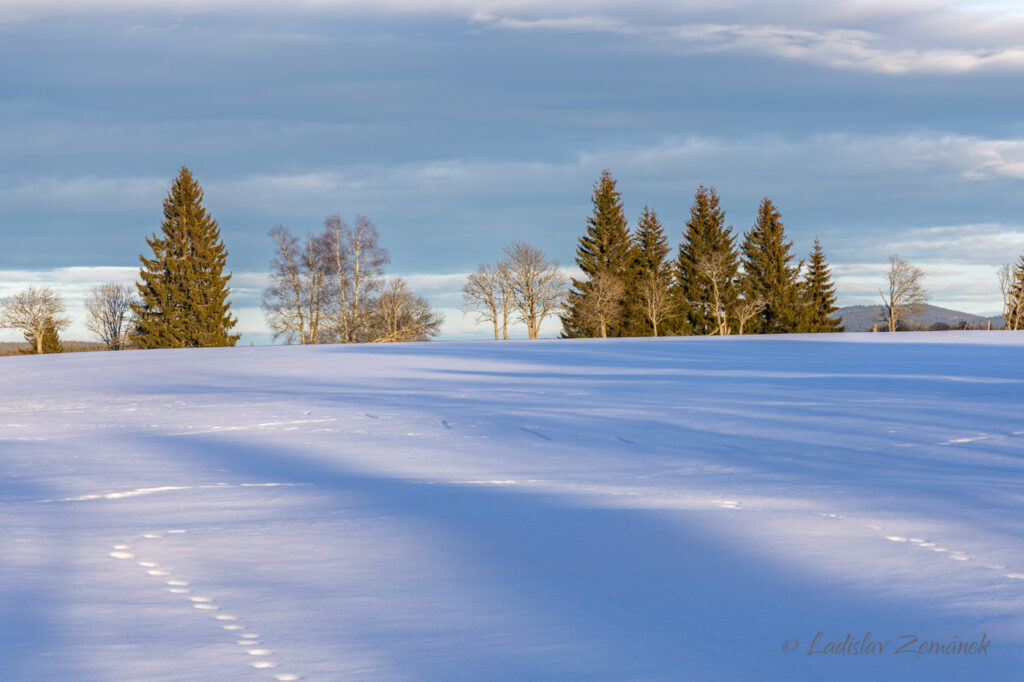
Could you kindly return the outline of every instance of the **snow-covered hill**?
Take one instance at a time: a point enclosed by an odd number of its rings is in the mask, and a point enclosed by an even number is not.
[[[251,348],[16,357],[0,359],[0,529],[0,678],[17,680],[542,680],[1020,679],[1024,655],[1024,334],[970,332],[915,334]],[[918,655],[921,641],[935,641],[974,653]]]

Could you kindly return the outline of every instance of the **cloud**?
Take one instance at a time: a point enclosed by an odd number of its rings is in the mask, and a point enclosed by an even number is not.
[[[1017,3],[923,0],[888,3],[869,1],[829,0],[764,3],[747,0],[714,3],[641,0],[626,4],[604,0],[572,0],[554,3],[531,0],[298,0],[285,4],[265,0],[36,0],[0,0],[0,16],[9,21],[68,14],[118,13],[135,15],[159,12],[198,15],[214,12],[251,15],[315,16],[320,14],[417,17],[443,15],[491,30],[600,33],[634,40],[644,47],[694,53],[734,53],[769,57],[830,68],[892,75],[919,74],[954,74],[1024,70],[1024,16]],[[307,42],[323,38],[314,31],[255,31],[250,38]]]

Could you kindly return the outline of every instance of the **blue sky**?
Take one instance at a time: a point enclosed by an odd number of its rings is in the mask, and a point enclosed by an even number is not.
[[[389,272],[406,276],[447,314],[446,337],[463,338],[489,334],[457,313],[461,277],[512,239],[530,240],[569,266],[589,208],[589,189],[604,167],[617,177],[631,221],[649,203],[677,242],[697,183],[715,184],[736,231],[748,229],[761,196],[772,197],[801,256],[818,235],[834,265],[842,304],[873,303],[886,256],[895,251],[927,270],[935,303],[977,312],[999,311],[995,268],[1024,252],[1024,14],[1017,3],[913,2],[683,2],[383,1],[310,0],[279,9],[271,2],[101,0],[0,2],[0,154],[0,294],[36,282],[62,290],[77,321],[87,286],[108,279],[131,279],[147,235],[159,227],[161,201],[179,166],[189,164],[207,191],[207,207],[220,222],[235,276],[234,300],[247,340],[265,340],[257,299],[272,251],[265,232],[280,222],[299,232],[316,229],[329,212],[373,217],[393,258]],[[79,322],[66,336],[85,338]]]

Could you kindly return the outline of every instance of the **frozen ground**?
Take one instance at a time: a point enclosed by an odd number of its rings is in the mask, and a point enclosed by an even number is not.
[[[552,680],[1021,679],[1024,654],[1024,333],[962,333],[755,338],[576,341],[255,348],[0,358],[0,680]],[[942,643],[979,641],[985,635],[988,653],[970,655],[896,654],[906,635]],[[883,653],[807,654],[866,634]]]

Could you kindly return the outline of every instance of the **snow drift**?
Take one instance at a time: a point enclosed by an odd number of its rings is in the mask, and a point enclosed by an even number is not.
[[[1024,482],[1024,335],[998,332],[249,348],[0,358],[0,525],[0,663],[4,679],[91,680],[449,680],[1016,679],[1024,659]]]

